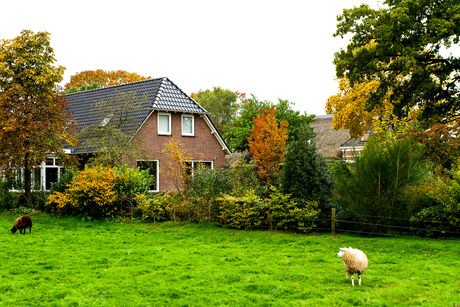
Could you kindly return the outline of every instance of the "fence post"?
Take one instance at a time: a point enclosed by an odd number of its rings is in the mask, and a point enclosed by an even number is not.
[[[332,234],[332,238],[336,239],[335,238],[335,215],[336,211],[335,213],[335,208],[332,208],[332,213],[331,224]]]

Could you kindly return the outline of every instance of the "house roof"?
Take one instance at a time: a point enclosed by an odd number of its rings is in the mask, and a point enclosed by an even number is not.
[[[358,139],[351,138],[349,139],[345,142],[340,145],[340,148],[362,148],[367,143],[368,139],[374,132],[373,130],[369,130],[361,137]]]
[[[315,135],[315,141],[317,148],[317,152],[321,154],[325,158],[331,159],[332,158],[337,158],[341,157],[342,153],[340,149],[341,144],[342,144],[350,139],[349,131],[345,129],[335,130],[333,129],[332,124],[333,115],[323,115],[316,117],[316,121],[310,124],[314,129]]]
[[[96,102],[110,99],[118,94],[126,94],[130,93],[136,96],[140,101],[144,101],[141,111],[129,115],[133,116],[136,127],[131,124],[124,128],[133,131],[138,131],[150,114],[154,111],[159,111],[189,113],[201,114],[208,120],[206,122],[224,149],[230,153],[227,145],[209,118],[207,111],[166,77],[161,78],[151,79],[109,87],[64,95],[68,101],[69,110],[80,129],[97,124],[101,121],[100,115],[93,111]],[[92,151],[80,147],[78,148],[71,148],[71,153],[86,153]],[[113,116],[111,113],[106,116]]]

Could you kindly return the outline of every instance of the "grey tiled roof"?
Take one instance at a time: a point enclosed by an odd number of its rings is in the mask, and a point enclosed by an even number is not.
[[[93,111],[95,103],[102,100],[108,100],[115,95],[123,93],[127,94],[131,93],[137,96],[140,100],[147,97],[141,111],[131,115],[134,117],[137,127],[126,127],[126,129],[137,131],[153,110],[157,110],[175,112],[207,114],[208,112],[167,78],[159,78],[157,79],[152,79],[93,90],[69,94],[65,96],[68,101],[68,105],[73,118],[77,123],[79,130],[95,124],[101,121],[100,117]],[[72,153],[78,153],[89,152],[82,148],[72,148]]]

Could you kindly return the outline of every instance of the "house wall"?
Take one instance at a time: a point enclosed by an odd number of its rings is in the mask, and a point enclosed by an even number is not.
[[[158,135],[158,113],[155,111],[149,117],[137,134],[136,137],[142,140],[142,148],[148,152],[149,157],[153,160],[159,160],[160,171],[159,178],[159,190],[164,191],[173,190],[174,186],[172,182],[167,179],[161,168],[166,167],[166,161],[163,154],[164,146],[172,137],[176,140],[178,140],[183,144],[183,148],[186,154],[191,153],[193,160],[208,161],[213,161],[213,168],[219,168],[224,167],[225,161],[225,153],[217,140],[204,120],[200,115],[194,114],[194,136],[182,136],[181,113],[171,113],[171,135]]]

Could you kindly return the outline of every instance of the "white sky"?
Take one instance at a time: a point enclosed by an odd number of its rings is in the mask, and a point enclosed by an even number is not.
[[[16,0],[1,2],[0,39],[11,39],[19,35],[22,29],[51,32],[51,42],[58,64],[66,67],[63,84],[67,83],[72,75],[85,70],[124,70],[155,78],[167,77],[188,94],[216,86],[255,95],[258,99],[276,102],[280,97],[295,103],[294,109],[317,115],[325,114],[324,106],[328,97],[337,93],[338,87],[335,79],[335,68],[332,63],[334,53],[346,47],[347,41],[332,36],[336,28],[336,16],[342,13],[343,9],[368,3],[374,8],[378,7],[378,0],[283,0],[276,1],[236,0],[228,1],[208,0],[149,0],[114,1],[96,0],[67,1],[43,0]]]

